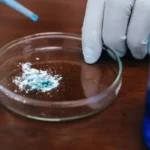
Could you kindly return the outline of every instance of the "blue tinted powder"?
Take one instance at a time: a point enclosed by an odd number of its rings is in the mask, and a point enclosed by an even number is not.
[[[27,93],[31,91],[35,91],[48,92],[55,88],[59,85],[59,81],[63,78],[58,75],[53,76],[46,71],[40,70],[34,69],[36,68],[31,68],[31,63],[23,63],[25,64],[21,64],[22,68],[22,72],[23,72],[21,76],[17,76],[14,78],[13,79],[13,83],[18,87],[20,91],[25,91]]]

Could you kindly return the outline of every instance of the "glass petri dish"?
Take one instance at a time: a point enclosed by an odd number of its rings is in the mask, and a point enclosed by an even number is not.
[[[9,43],[0,49],[0,101],[5,107],[14,112],[25,117],[38,120],[45,121],[51,121],[56,122],[73,120],[83,118],[94,114],[106,108],[114,101],[118,94],[121,86],[122,76],[122,64],[120,59],[113,50],[105,48],[99,61],[92,65],[85,64],[82,54],[81,39],[80,35],[68,33],[40,33],[18,39]],[[31,62],[33,68],[49,71],[54,75],[59,74],[62,78],[58,86],[54,89],[48,92],[41,93],[43,92],[34,91],[26,93],[23,91],[19,91],[18,87],[14,84],[13,80],[16,75],[21,75],[21,63]]]

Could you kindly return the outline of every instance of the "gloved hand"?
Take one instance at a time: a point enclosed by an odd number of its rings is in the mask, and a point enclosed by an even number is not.
[[[90,64],[95,63],[99,59],[102,50],[103,44],[117,52],[118,56],[122,57],[126,54],[128,47],[133,55],[136,59],[143,59],[147,53],[147,47],[148,39],[150,31],[150,0],[88,0],[87,5],[84,21],[82,29],[82,39],[83,51],[84,57],[86,62]]]

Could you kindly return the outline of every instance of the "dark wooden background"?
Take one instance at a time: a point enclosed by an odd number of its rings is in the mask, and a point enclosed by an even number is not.
[[[129,57],[123,59],[124,68],[123,77],[123,85],[119,96],[113,104],[104,112],[83,120],[64,123],[52,123],[40,122],[26,119],[16,115],[8,111],[0,105],[0,149],[3,150],[70,150],[68,149],[77,150],[146,150],[141,137],[141,129],[144,106],[147,77],[147,70],[148,66],[147,59],[140,61],[135,60]],[[35,23],[29,19],[1,4],[0,5],[0,46],[1,46],[14,39],[27,35],[40,32],[59,31],[80,33],[86,4],[86,0],[18,0],[39,15],[39,21]]]

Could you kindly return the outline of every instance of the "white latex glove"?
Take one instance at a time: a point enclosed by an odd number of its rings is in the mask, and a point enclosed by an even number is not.
[[[138,59],[143,59],[147,53],[147,47],[148,39],[150,31],[150,0],[88,0],[87,5],[84,21],[82,29],[82,39],[83,51],[84,57],[86,62],[90,64],[95,63],[99,58],[101,54],[103,44],[112,49],[116,51],[120,57],[124,56],[127,52],[127,48],[129,48],[133,56]]]

